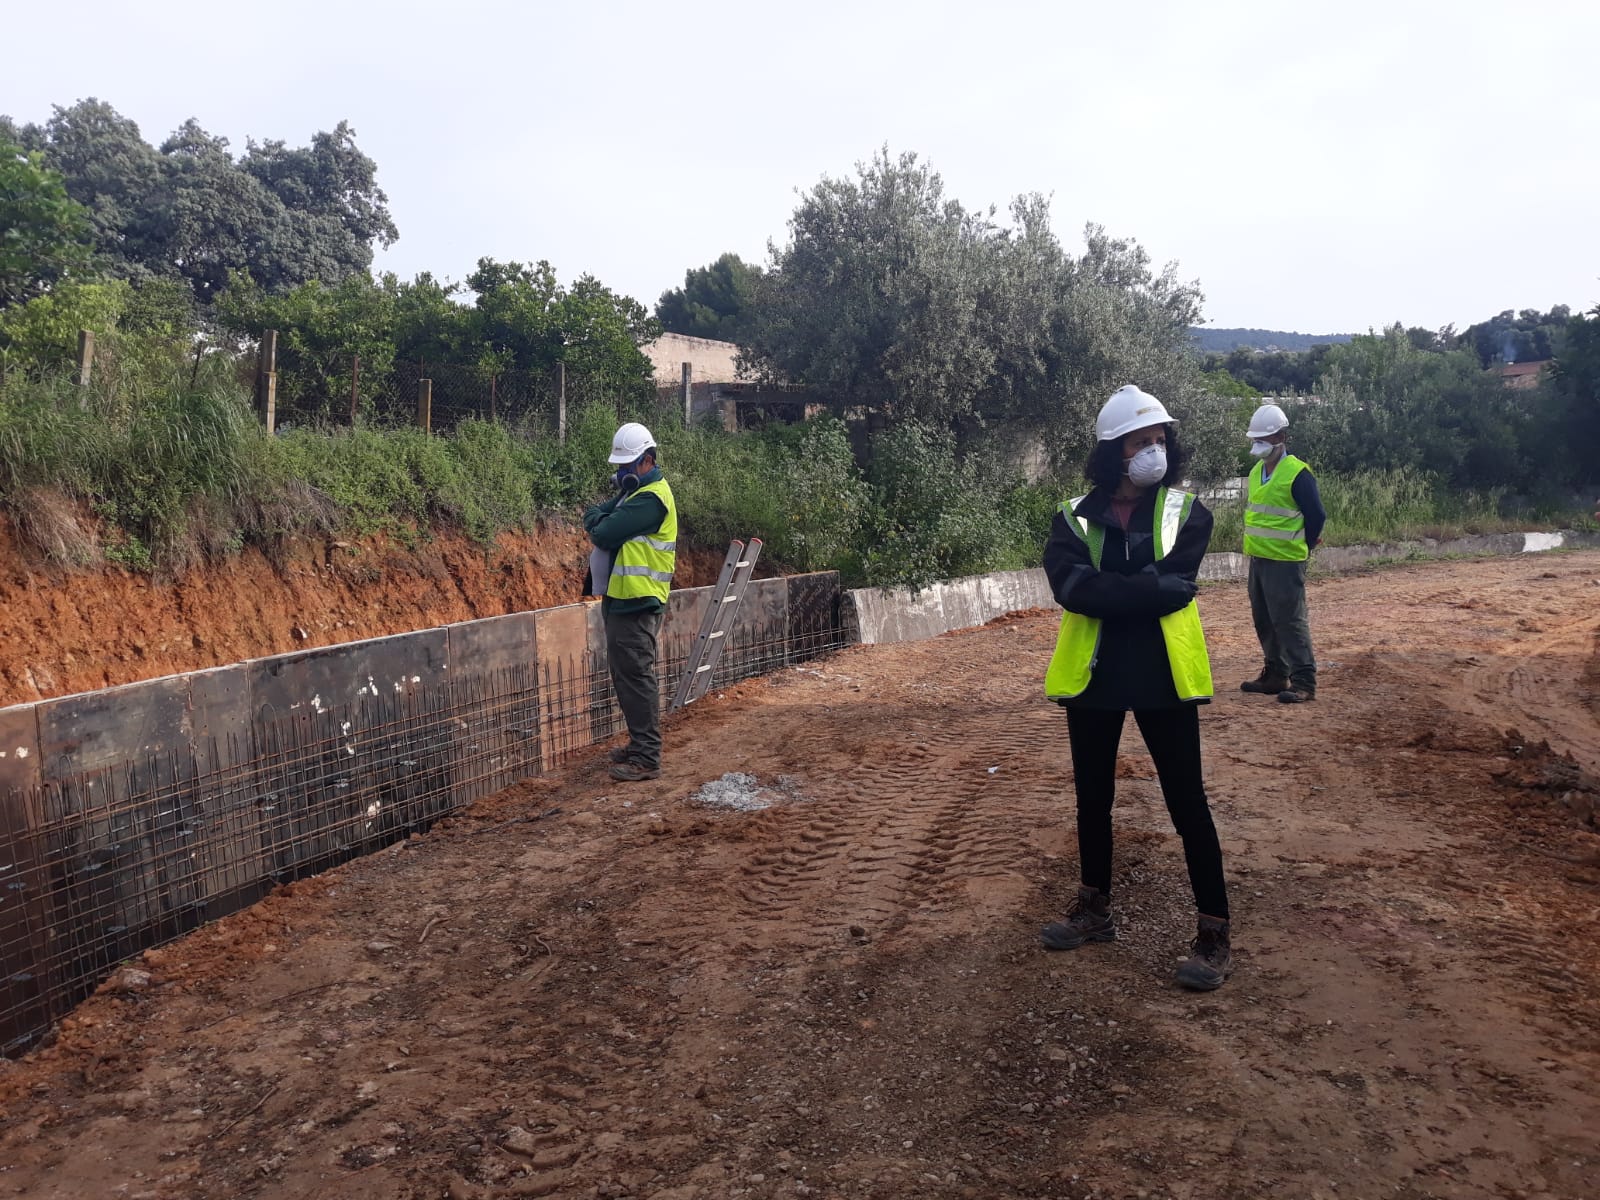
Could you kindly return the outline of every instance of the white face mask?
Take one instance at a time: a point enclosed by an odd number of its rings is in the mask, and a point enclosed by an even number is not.
[[[1127,472],[1132,482],[1139,486],[1151,486],[1160,482],[1166,474],[1168,467],[1165,446],[1157,444],[1148,446],[1140,450],[1128,461]]]
[[[1255,440],[1251,442],[1250,452],[1251,456],[1258,459],[1263,459],[1269,456],[1275,448],[1273,443],[1260,440]]]

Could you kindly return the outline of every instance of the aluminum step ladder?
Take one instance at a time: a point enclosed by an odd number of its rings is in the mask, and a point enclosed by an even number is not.
[[[711,602],[686,663],[671,705],[671,711],[683,707],[704,695],[710,686],[714,671],[734,625],[735,618],[762,547],[761,538],[750,538],[748,543],[735,539],[731,543],[717,583],[712,593]]]

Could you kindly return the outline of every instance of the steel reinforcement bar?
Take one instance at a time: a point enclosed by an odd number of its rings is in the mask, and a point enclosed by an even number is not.
[[[287,655],[0,710],[0,1053],[24,1051],[126,959],[256,901],[277,886],[321,871],[429,828],[439,817],[563,761],[623,728],[610,685],[597,604],[515,614]],[[713,687],[828,654],[846,642],[836,573],[753,581]],[[711,589],[676,591],[661,633],[663,708],[678,682]]]

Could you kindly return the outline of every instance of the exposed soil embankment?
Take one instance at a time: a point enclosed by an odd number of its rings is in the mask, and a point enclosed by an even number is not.
[[[166,580],[113,567],[71,571],[52,565],[18,537],[10,521],[0,523],[0,704],[21,703],[309,647],[346,642],[460,621],[574,602],[580,600],[589,545],[580,528],[566,521],[544,522],[531,533],[503,533],[490,548],[454,531],[436,530],[408,545],[389,535],[355,540],[303,540],[286,545],[271,557],[252,547],[229,561]],[[713,583],[723,557],[717,550],[690,550],[680,555],[679,587]]]

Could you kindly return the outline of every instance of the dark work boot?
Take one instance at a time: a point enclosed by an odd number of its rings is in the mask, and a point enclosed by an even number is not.
[[[628,762],[632,757],[632,749],[630,744],[613,748],[608,752],[608,758],[610,762],[617,763]]]
[[[1241,692],[1257,694],[1272,694],[1279,693],[1289,686],[1287,677],[1271,675],[1265,668],[1260,675],[1255,679],[1243,682],[1240,686]]]
[[[1105,942],[1115,940],[1116,932],[1109,910],[1109,897],[1095,888],[1080,885],[1077,898],[1062,921],[1049,924],[1041,930],[1041,943],[1047,950],[1072,950],[1088,941]]]
[[[1298,683],[1289,685],[1278,693],[1277,699],[1281,704],[1297,704],[1311,701],[1315,699],[1315,686]]]
[[[659,767],[651,767],[632,759],[614,764],[609,771],[610,777],[615,780],[625,782],[637,782],[653,780],[660,776]]]
[[[1201,915],[1198,919],[1198,933],[1191,945],[1192,956],[1179,966],[1176,973],[1176,982],[1187,988],[1204,991],[1214,990],[1221,986],[1232,970],[1229,922]]]

